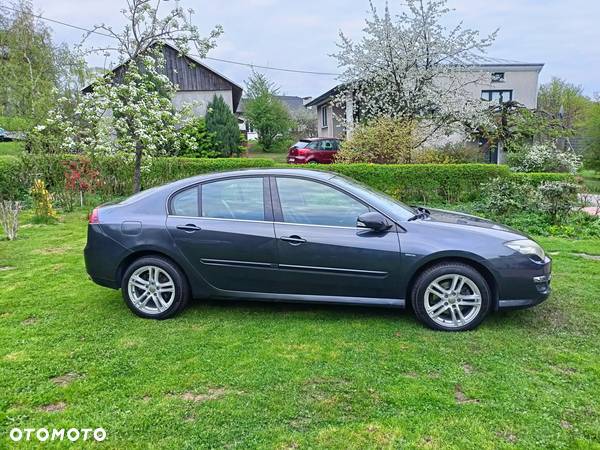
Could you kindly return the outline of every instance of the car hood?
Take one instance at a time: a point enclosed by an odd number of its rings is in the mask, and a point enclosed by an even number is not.
[[[461,225],[468,227],[473,227],[489,229],[508,232],[528,237],[521,232],[505,225],[501,224],[482,218],[468,214],[452,211],[428,208],[430,215],[426,220],[433,222]]]

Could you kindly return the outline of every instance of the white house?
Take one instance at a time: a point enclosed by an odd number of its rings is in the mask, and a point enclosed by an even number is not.
[[[466,91],[474,98],[479,98],[483,100],[497,102],[516,101],[528,108],[535,109],[537,105],[538,84],[539,74],[544,64],[512,63],[506,64],[484,64],[473,66],[465,72],[466,82]],[[350,101],[346,103],[345,108],[332,105],[333,99],[340,91],[340,87],[336,86],[306,104],[307,107],[317,106],[318,124],[318,137],[332,137],[341,138],[346,137],[348,132],[340,118],[345,118],[346,122],[351,124],[353,120],[353,108]]]

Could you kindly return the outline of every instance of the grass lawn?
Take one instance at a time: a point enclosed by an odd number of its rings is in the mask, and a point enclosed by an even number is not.
[[[103,427],[107,432],[104,448],[337,448],[600,448],[600,260],[587,255],[600,255],[600,241],[540,240],[554,256],[554,293],[546,303],[534,309],[494,314],[475,332],[452,334],[426,330],[408,313],[382,309],[219,301],[196,301],[176,319],[159,322],[137,318],[123,304],[120,293],[94,285],[86,276],[82,257],[87,223],[84,212],[68,214],[59,225],[24,225],[16,242],[0,241],[0,446],[9,446],[8,432],[12,427],[85,428]]]
[[[22,153],[24,145],[23,142],[15,141],[10,142],[0,142],[0,156],[4,156],[9,155],[14,156],[18,156]]]
[[[583,178],[583,181],[588,190],[593,193],[600,193],[600,173],[596,171],[590,170],[584,170],[580,173]]]
[[[278,163],[287,163],[288,148],[281,150],[269,152],[265,152],[260,150],[257,150],[255,146],[250,146],[244,155],[249,158],[253,158],[270,159]]]

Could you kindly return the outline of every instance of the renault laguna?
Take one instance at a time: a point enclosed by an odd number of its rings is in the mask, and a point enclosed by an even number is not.
[[[126,305],[138,316],[157,319],[170,318],[183,309],[190,298],[209,298],[383,306],[391,308],[411,307],[418,320],[432,329],[452,331],[470,330],[478,326],[488,314],[498,310],[531,307],[543,301],[550,295],[551,261],[538,244],[526,236],[505,226],[470,215],[407,205],[339,174],[303,169],[254,169],[201,175],[143,191],[121,202],[97,207],[90,216],[87,243],[84,252],[87,272],[98,285],[121,290]]]

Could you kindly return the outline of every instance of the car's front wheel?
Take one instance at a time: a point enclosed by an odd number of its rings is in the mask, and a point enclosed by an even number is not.
[[[184,308],[189,297],[189,291],[185,277],[179,268],[170,261],[160,257],[150,256],[140,258],[132,263],[127,269],[122,280],[122,293],[127,306],[137,315],[145,318],[164,319],[174,315]]]
[[[430,328],[447,331],[463,331],[473,329],[479,325],[491,309],[492,299],[491,292],[487,282],[480,272],[468,265],[460,263],[449,262],[438,264],[427,269],[417,278],[412,293],[412,303],[413,309],[418,319]]]

